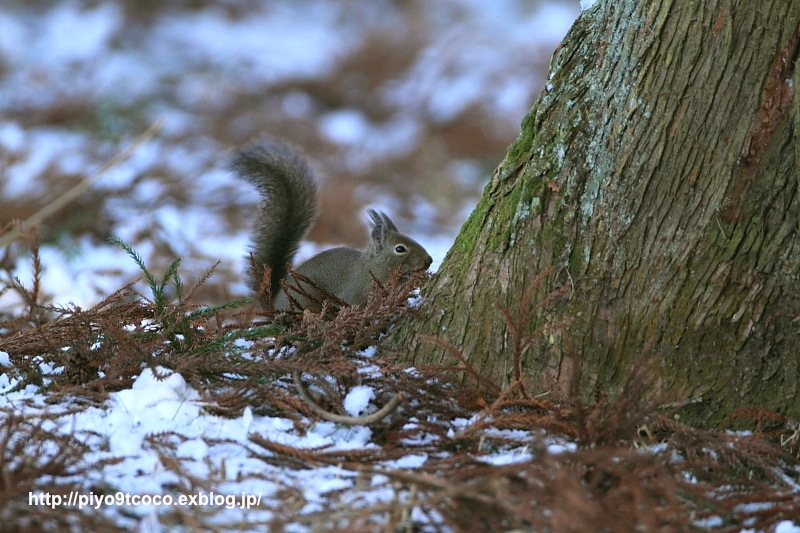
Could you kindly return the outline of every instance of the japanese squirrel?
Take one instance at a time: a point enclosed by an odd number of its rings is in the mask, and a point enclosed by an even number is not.
[[[363,304],[369,296],[375,279],[385,284],[397,270],[402,275],[427,270],[433,259],[417,241],[401,233],[385,213],[369,210],[371,221],[371,241],[365,250],[342,247],[326,250],[307,260],[294,269],[301,277],[305,277],[311,284],[288,275],[288,267],[292,262],[299,244],[315,221],[318,213],[317,190],[311,170],[306,160],[297,150],[282,142],[262,139],[234,151],[230,167],[238,176],[254,185],[262,197],[262,203],[255,223],[252,248],[254,267],[249,280],[250,287],[256,292],[261,287],[266,266],[270,271],[269,285],[273,308],[285,311],[291,307],[289,296],[303,308],[318,310],[322,302],[332,296],[349,305]],[[291,294],[287,296],[280,284],[282,280]]]

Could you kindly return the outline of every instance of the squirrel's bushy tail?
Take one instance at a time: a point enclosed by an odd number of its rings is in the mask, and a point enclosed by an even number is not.
[[[257,189],[263,200],[255,225],[252,249],[255,269],[250,280],[251,288],[256,291],[261,287],[265,265],[271,269],[270,286],[272,298],[279,293],[280,283],[287,273],[287,267],[292,261],[300,242],[313,224],[318,213],[317,192],[312,173],[305,159],[293,148],[283,143],[264,139],[234,151],[230,167],[239,177],[253,184]]]

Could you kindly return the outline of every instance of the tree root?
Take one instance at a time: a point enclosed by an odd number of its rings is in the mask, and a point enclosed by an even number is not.
[[[316,415],[325,420],[336,423],[351,425],[368,425],[379,421],[387,416],[395,410],[403,400],[402,394],[397,394],[382,407],[377,411],[368,415],[354,417],[356,416],[341,415],[327,411],[318,405],[310,395],[303,384],[300,371],[295,370],[292,373],[295,385],[299,393],[301,398],[306,404]]]

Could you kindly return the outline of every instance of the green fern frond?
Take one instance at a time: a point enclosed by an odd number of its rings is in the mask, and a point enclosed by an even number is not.
[[[135,262],[143,273],[152,291],[158,285],[154,277],[147,268],[142,258],[135,249],[117,237],[112,236],[108,238],[108,242],[122,248]]]

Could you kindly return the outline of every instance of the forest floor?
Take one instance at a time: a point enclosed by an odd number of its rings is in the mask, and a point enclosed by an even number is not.
[[[0,11],[0,238],[19,232],[0,247],[0,518],[8,529],[292,531],[759,531],[800,532],[800,425],[756,406],[745,406],[721,428],[701,429],[682,425],[652,393],[645,363],[620,396],[554,397],[521,381],[504,386],[473,375],[472,386],[461,379],[472,371],[455,350],[449,367],[405,368],[384,335],[399,321],[422,319],[409,288],[332,317],[265,315],[243,300],[248,228],[257,198],[224,169],[230,149],[266,131],[304,147],[322,183],[322,216],[310,242],[359,245],[365,238],[362,212],[367,206],[385,210],[433,255],[437,267],[540,90],[550,54],[578,13],[578,2],[365,2],[312,0],[263,3],[9,0]],[[348,425],[320,420],[290,378],[297,370],[324,409],[352,415],[369,412],[400,395],[400,407],[374,424]],[[314,253],[322,244],[305,243],[300,257]]]
[[[27,313],[0,320],[0,438],[2,442],[0,514],[4,524],[27,530],[108,530],[331,531],[767,531],[797,533],[800,508],[800,428],[773,412],[745,406],[718,429],[701,429],[681,424],[654,392],[644,363],[619,394],[611,399],[601,388],[588,403],[571,394],[559,399],[520,380],[504,386],[477,375],[454,349],[451,365],[410,369],[399,363],[402,348],[393,347],[385,335],[398,321],[424,319],[410,285],[375,297],[362,308],[346,308],[332,316],[267,314],[242,301],[214,307],[189,304],[194,287],[184,285],[178,267],[159,277],[142,267],[151,291],[142,295],[125,286],[91,309],[38,303],[36,285],[10,287],[28,302]],[[349,417],[367,414],[397,397],[400,405],[380,419],[361,424],[329,422],[319,418],[317,408]],[[520,352],[505,355],[516,361],[532,339],[522,338]],[[756,430],[736,431],[725,428],[744,423]],[[301,374],[302,390],[290,378]]]

